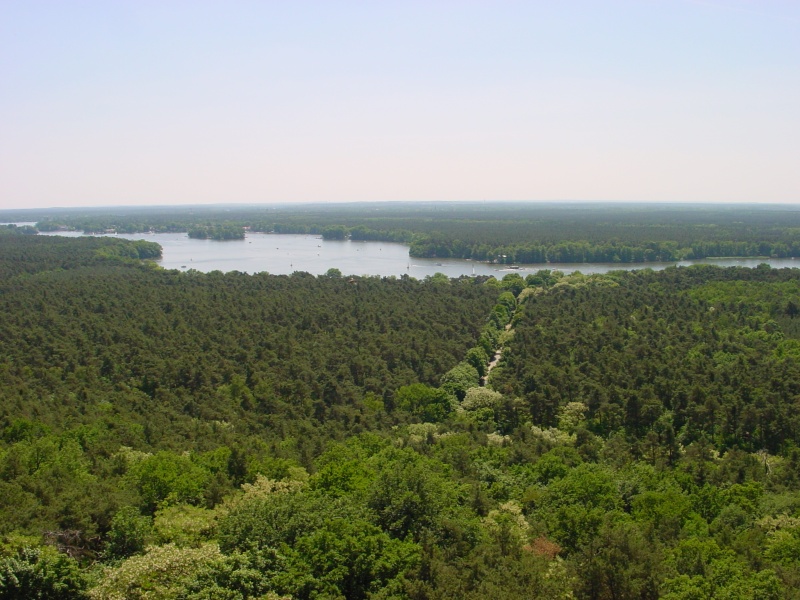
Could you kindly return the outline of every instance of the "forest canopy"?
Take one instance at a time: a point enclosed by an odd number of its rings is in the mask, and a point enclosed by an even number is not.
[[[796,269],[691,267],[586,275],[548,270],[495,278],[429,279],[256,274],[162,270],[147,261],[154,248],[111,238],[65,239],[8,233],[0,239],[0,598],[378,598],[795,599],[800,585],[800,274]]]

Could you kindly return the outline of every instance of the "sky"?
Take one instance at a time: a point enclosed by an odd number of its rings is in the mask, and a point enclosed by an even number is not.
[[[78,206],[449,200],[800,203],[800,2],[769,0],[514,1],[510,0],[254,1],[230,0],[0,0],[0,209]]]

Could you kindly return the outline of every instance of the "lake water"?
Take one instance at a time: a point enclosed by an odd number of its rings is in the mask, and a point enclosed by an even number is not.
[[[316,275],[324,274],[328,269],[337,268],[345,275],[411,276],[420,279],[439,272],[451,277],[466,275],[492,275],[500,279],[508,273],[517,272],[524,276],[542,269],[556,269],[564,272],[603,273],[613,270],[650,268],[657,270],[676,265],[707,264],[753,267],[765,262],[776,268],[787,267],[800,267],[800,260],[751,258],[745,259],[711,259],[673,263],[600,264],[591,263],[520,265],[518,269],[510,269],[506,266],[463,260],[409,258],[407,245],[383,242],[339,241],[324,240],[314,235],[282,235],[258,233],[249,233],[244,240],[222,241],[190,239],[185,233],[173,234],[122,234],[114,236],[126,239],[155,241],[163,247],[163,259],[157,262],[164,268],[182,270],[194,269],[201,272],[222,271],[238,271],[248,273],[267,272],[273,274],[290,274],[296,271],[303,271]],[[78,232],[58,232],[44,235],[83,236]]]

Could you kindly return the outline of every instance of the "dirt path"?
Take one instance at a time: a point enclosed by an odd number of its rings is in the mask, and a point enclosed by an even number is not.
[[[488,382],[488,378],[491,371],[499,362],[502,356],[503,349],[501,345],[496,351],[494,356],[487,366],[486,373],[481,379],[481,386],[485,386]],[[504,330],[509,331],[511,328],[511,323],[507,323]]]

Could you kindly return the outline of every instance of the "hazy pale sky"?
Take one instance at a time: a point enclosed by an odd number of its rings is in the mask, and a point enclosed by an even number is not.
[[[445,0],[347,1],[0,0],[0,208],[148,204],[414,200],[587,200],[717,202],[800,202],[800,2],[767,0],[575,1]]]

